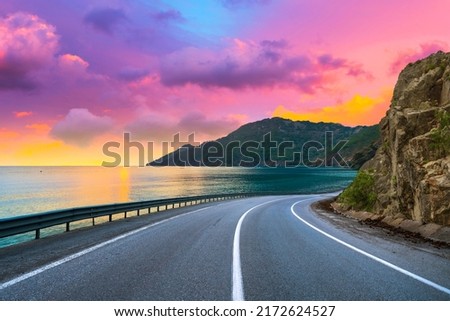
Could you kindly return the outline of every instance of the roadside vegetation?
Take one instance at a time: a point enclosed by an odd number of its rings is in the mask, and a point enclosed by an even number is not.
[[[374,176],[372,172],[363,170],[359,171],[355,179],[352,183],[339,197],[338,201],[347,205],[356,210],[362,210],[369,211],[373,210],[374,205],[376,200],[376,194],[374,188]]]

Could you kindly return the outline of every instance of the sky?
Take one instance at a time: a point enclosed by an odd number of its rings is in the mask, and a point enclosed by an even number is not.
[[[148,142],[153,142],[153,157],[160,156],[162,141],[170,142],[177,133],[186,141],[189,134],[195,133],[195,140],[200,142],[221,137],[247,123],[275,116],[297,120],[335,122],[350,126],[377,124],[388,109],[393,89],[399,73],[408,63],[425,57],[439,50],[448,51],[450,38],[450,2],[446,0],[339,0],[210,0],[206,1],[158,0],[1,0],[0,5],[0,165],[97,165],[110,160],[102,149],[107,142],[120,143],[118,150],[124,159],[124,133],[129,133],[131,142],[141,142],[148,153]],[[132,154],[132,163],[137,164],[136,155]]]

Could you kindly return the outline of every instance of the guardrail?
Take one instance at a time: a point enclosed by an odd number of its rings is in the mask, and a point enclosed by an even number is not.
[[[70,231],[70,223],[88,219],[92,219],[93,225],[95,225],[95,218],[108,216],[111,222],[114,215],[124,213],[124,218],[126,218],[128,212],[137,211],[137,216],[140,216],[143,209],[149,210],[144,214],[150,214],[154,208],[158,213],[162,207],[167,210],[171,205],[174,209],[176,204],[180,207],[216,201],[241,198],[259,195],[262,194],[220,194],[218,195],[210,195],[164,199],[147,201],[123,203],[82,207],[50,211],[41,213],[24,215],[13,217],[0,219],[0,238],[11,236],[34,231],[36,240],[40,238],[40,230],[46,228],[58,225],[66,224],[66,231]]]

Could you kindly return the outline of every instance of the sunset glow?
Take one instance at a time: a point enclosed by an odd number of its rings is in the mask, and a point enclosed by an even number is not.
[[[122,142],[123,132],[129,132],[133,140],[144,142],[170,141],[177,132],[184,138],[195,131],[197,140],[204,141],[224,136],[244,123],[274,116],[316,122],[336,122],[351,126],[377,124],[386,112],[398,74],[405,65],[439,50],[449,51],[450,21],[447,16],[450,5],[448,0],[418,1],[367,1],[345,0],[333,2],[326,0],[307,1],[273,0],[262,1],[242,0],[183,1],[179,0],[135,1],[85,1],[3,0],[0,5],[0,165],[100,165],[105,158],[102,152],[102,145],[109,141]]]

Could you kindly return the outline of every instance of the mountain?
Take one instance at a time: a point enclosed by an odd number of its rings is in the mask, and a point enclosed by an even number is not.
[[[353,183],[339,196],[339,202],[348,205],[357,210],[369,210],[383,218],[400,221],[403,219],[415,221],[419,225],[425,223],[433,223],[450,226],[450,53],[437,52],[429,57],[409,65],[400,73],[394,92],[390,107],[385,118],[380,121],[381,135],[381,145],[374,158],[365,164]]]
[[[349,166],[353,168],[359,168],[364,162],[373,157],[379,144],[379,125],[350,127],[334,123],[314,123],[307,121],[293,121],[276,117],[246,124],[226,136],[213,141],[206,142],[198,146],[186,145],[148,164],[152,166],[288,166],[306,165],[311,166]]]

